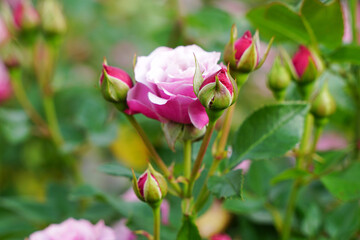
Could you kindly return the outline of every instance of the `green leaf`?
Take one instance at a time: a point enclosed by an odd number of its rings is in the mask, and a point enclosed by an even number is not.
[[[24,111],[20,110],[10,110],[0,109],[0,129],[3,133],[6,138],[10,143],[15,144],[19,143],[26,140],[28,137],[30,133],[30,127],[27,116],[26,115]]]
[[[212,193],[218,198],[222,198],[241,197],[242,193],[243,174],[241,169],[237,169],[239,170],[235,170],[231,171],[225,175],[221,176],[213,176],[209,178],[208,183],[208,187],[211,193]]]
[[[304,177],[309,175],[309,173],[307,171],[296,168],[291,168],[293,169],[288,169],[282,172],[278,175],[274,177],[271,181],[271,184],[276,184],[283,181],[294,179],[301,177]]]
[[[344,205],[341,205],[328,214],[325,220],[325,230],[332,239],[346,240],[351,239],[351,236],[358,230],[360,222],[360,214],[359,207],[357,202],[353,202],[349,203],[345,203]]]
[[[254,212],[259,211],[263,209],[266,202],[266,198],[251,198],[245,197],[245,200],[239,199],[228,199],[224,202],[223,207],[225,209],[233,213],[240,214],[245,214]]]
[[[275,35],[275,41],[287,41],[291,40],[295,42],[306,44],[310,42],[309,36],[299,14],[294,11],[284,4],[280,3],[272,3],[267,5],[252,9],[246,16],[255,28],[259,29],[261,36],[266,36],[264,37],[270,38]]]
[[[322,214],[320,209],[318,205],[312,204],[312,205],[308,207],[305,213],[304,220],[302,221],[301,228],[302,232],[303,232],[308,236],[314,236],[318,231],[321,225],[322,221]]]
[[[360,46],[356,45],[344,45],[346,46],[341,46],[341,47],[335,50],[329,55],[329,59],[332,61],[337,62],[343,62],[355,64],[360,64]]]
[[[305,18],[310,27],[312,32],[319,43],[322,43],[329,48],[333,48],[341,44],[344,31],[343,17],[342,14],[340,2],[339,0],[334,0],[329,4],[325,4],[318,0],[304,0],[300,11],[302,16]]]
[[[354,163],[347,169],[332,173],[328,175],[321,178],[322,182],[329,191],[336,197],[344,201],[354,200],[360,198],[360,182],[358,181],[360,174],[360,163]]]
[[[325,172],[330,170],[332,168],[336,167],[336,165],[340,164],[342,160],[344,160],[348,154],[348,152],[344,150],[338,150],[336,151],[331,151],[318,153],[319,155],[323,160],[323,162],[314,162],[314,172],[317,174],[321,174]]]
[[[298,143],[302,135],[303,131],[304,118],[309,108],[308,104],[299,102],[295,102],[291,103],[285,103],[265,106],[256,111],[247,118],[235,134],[234,151],[233,157],[230,160],[231,167],[233,167],[243,160],[246,159],[267,159],[283,155],[294,147],[296,143]]]
[[[109,175],[125,177],[131,179],[133,178],[132,171],[128,168],[124,166],[119,164],[120,163],[112,162],[114,163],[110,163],[104,164],[99,167],[99,171],[103,172]],[[140,174],[136,173],[137,178]]]
[[[194,222],[192,218],[188,216],[184,216],[183,222],[181,227],[179,231],[176,239],[179,240],[190,240],[188,239],[195,240],[201,240],[201,238],[197,227]]]

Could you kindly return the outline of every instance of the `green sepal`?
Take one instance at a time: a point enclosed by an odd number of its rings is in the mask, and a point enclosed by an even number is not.
[[[132,183],[133,189],[136,195],[141,201],[145,201],[145,199],[141,196],[140,191],[138,185],[138,181],[136,177],[135,173],[133,169],[131,169],[132,171],[133,178]]]
[[[234,46],[237,36],[237,29],[235,24],[233,24],[231,29],[230,38],[229,42],[226,45],[224,51],[224,59],[225,63],[230,64],[232,67],[236,67],[235,50],[235,46]]]
[[[201,86],[204,81],[203,76],[202,78],[202,73],[200,69],[200,67],[196,58],[195,54],[194,53],[195,63],[195,71],[193,79],[193,86],[195,95],[198,96],[199,91]]]
[[[268,55],[270,51],[272,45],[275,38],[276,37],[272,37],[270,40],[270,41],[266,49],[265,53],[262,58],[257,65],[255,69],[255,70],[260,68],[263,64],[267,58]]]

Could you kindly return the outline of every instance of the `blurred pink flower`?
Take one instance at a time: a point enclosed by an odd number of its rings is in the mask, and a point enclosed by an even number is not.
[[[210,240],[231,240],[231,237],[229,235],[225,234],[215,234],[217,235],[213,235]]]
[[[351,22],[351,18],[349,10],[349,7],[346,1],[341,1],[343,15],[344,27],[344,34],[342,40],[345,43],[349,43],[351,42],[353,37],[352,35]],[[356,24],[357,29],[358,33],[358,36],[355,36],[358,43],[360,43],[360,3],[358,3],[357,6],[357,10],[356,17],[357,15]]]
[[[235,170],[238,169],[242,169],[244,174],[247,173],[251,165],[251,160],[247,160],[249,159],[243,161],[234,168]]]
[[[7,42],[10,38],[10,34],[6,25],[3,19],[0,16],[0,46],[1,46]]]
[[[99,221],[95,226],[88,221],[83,219],[77,220],[70,218],[65,221],[59,224],[52,224],[45,229],[41,231],[37,231],[30,235],[29,240],[116,240],[114,231],[109,227],[105,226],[104,221]]]
[[[343,136],[338,133],[334,132],[327,132],[322,135],[319,140],[316,147],[318,151],[327,151],[331,150],[342,149],[346,148],[347,144],[347,140]]]
[[[6,68],[2,61],[0,61],[0,103],[6,100],[11,97],[12,93],[10,78]]]
[[[174,49],[164,47],[160,47],[155,50],[148,56],[142,56],[137,58],[137,62],[135,68],[135,79],[137,83],[128,93],[127,102],[130,110],[129,114],[141,113],[148,117],[165,123],[171,121],[183,124],[191,124],[200,129],[204,127],[208,122],[208,118],[205,109],[196,97],[193,88],[193,78],[195,70],[195,65],[194,54],[199,63],[204,79],[221,68],[217,63],[220,58],[220,52],[207,52],[196,45],[180,46]]]
[[[127,220],[123,219],[119,221],[113,226],[113,227],[115,234],[116,240],[133,240],[137,239],[136,235],[126,226],[126,221]]]

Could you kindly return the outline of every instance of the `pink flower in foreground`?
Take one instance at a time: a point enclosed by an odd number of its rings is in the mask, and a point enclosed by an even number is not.
[[[7,99],[11,97],[12,93],[10,78],[6,68],[4,64],[0,60],[0,103]]]
[[[128,114],[141,113],[150,118],[158,120],[164,123],[171,121],[183,124],[191,124],[200,129],[204,127],[208,122],[208,118],[205,109],[196,97],[193,88],[193,79],[195,71],[195,66],[194,55],[195,55],[205,78],[217,71],[221,68],[217,63],[220,57],[220,52],[207,52],[195,45],[188,46],[180,46],[174,49],[164,47],[160,47],[155,50],[148,56],[138,57],[135,69],[135,79],[137,82],[133,88],[128,91],[127,101],[129,108]]]
[[[229,235],[225,234],[215,234],[217,235],[213,235],[210,240],[231,240],[231,237]]]
[[[116,239],[117,240],[133,240],[137,239],[136,235],[126,226],[126,221],[127,220],[123,219],[121,220],[115,224],[113,228],[115,233]]]
[[[71,218],[59,224],[53,224],[49,226],[45,229],[41,231],[38,231],[30,235],[29,240],[115,240],[115,234],[113,230],[109,227],[105,226],[104,222],[100,221],[95,225],[91,224],[89,221],[81,219],[82,220],[76,220]]]

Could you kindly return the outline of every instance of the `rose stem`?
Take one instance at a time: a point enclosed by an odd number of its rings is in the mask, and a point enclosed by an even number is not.
[[[204,157],[210,141],[212,134],[214,130],[216,121],[209,121],[209,123],[203,140],[196,159],[194,163],[194,167],[193,167],[189,181],[189,185],[187,193],[187,197],[191,197],[192,192],[194,184],[194,182],[197,176],[199,171]]]
[[[184,143],[184,177],[188,180],[190,179],[191,175],[191,148],[192,148],[191,144],[192,144],[191,140],[185,140]],[[185,184],[184,191],[185,192],[189,191],[188,190],[188,184]]]
[[[156,151],[150,140],[148,138],[146,134],[142,128],[138,123],[135,118],[131,115],[125,114],[125,115],[129,121],[136,130],[152,157],[157,166],[158,166],[169,181],[174,189],[178,195],[182,194],[181,188],[180,187],[173,177],[172,174]]]
[[[153,240],[160,240],[160,230],[161,220],[160,205],[152,208],[153,209],[154,225],[154,229],[153,236],[154,236]]]
[[[10,69],[10,74],[12,86],[14,93],[20,104],[28,116],[40,130],[44,135],[48,135],[49,133],[47,124],[37,112],[27,97],[24,88],[23,84],[21,80],[21,70],[19,69],[12,69],[11,71]]]
[[[302,177],[296,179],[292,187],[289,198],[287,206],[283,223],[282,234],[282,240],[287,240],[290,238],[291,232],[292,219],[293,217],[295,206],[296,201],[299,189],[302,185]],[[301,170],[305,169],[304,161],[307,149],[307,146],[310,141],[311,133],[313,125],[312,117],[311,113],[308,113],[305,120],[304,131],[300,144],[299,151],[299,155],[297,161],[296,167]]]

